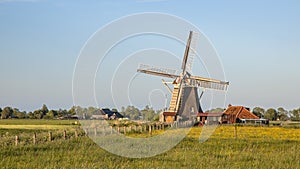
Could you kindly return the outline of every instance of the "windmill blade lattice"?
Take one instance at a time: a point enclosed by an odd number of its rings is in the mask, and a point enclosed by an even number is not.
[[[199,76],[191,76],[190,78],[192,87],[193,86],[206,88],[210,89],[221,90],[226,91],[228,87],[229,83],[229,82],[222,81],[213,79],[198,77]]]
[[[192,68],[194,60],[194,56],[195,57],[198,44],[199,36],[199,32],[190,31],[189,37],[187,43],[185,52],[182,64],[183,73],[184,72],[186,71],[192,73]]]
[[[187,64],[186,67],[186,71],[190,72],[191,74],[192,72],[192,68],[194,61],[194,60],[196,53],[197,45],[198,47],[199,33],[197,32],[192,32],[192,37],[191,41],[190,48],[188,55],[187,63],[185,64]]]
[[[147,65],[145,64],[140,64],[137,70],[139,72],[145,73],[148,74],[160,76],[162,77],[175,78],[179,77],[179,72],[177,70],[166,68],[159,67]]]

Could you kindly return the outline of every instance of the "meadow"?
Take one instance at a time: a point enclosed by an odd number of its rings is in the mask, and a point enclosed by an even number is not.
[[[223,125],[218,127],[210,138],[205,143],[199,143],[198,137],[203,127],[193,127],[190,131],[186,138],[171,150],[156,156],[148,158],[135,159],[122,157],[112,154],[102,149],[98,146],[90,139],[83,135],[76,137],[72,134],[68,135],[68,140],[61,139],[61,130],[67,130],[69,134],[79,129],[75,122],[67,120],[65,121],[56,120],[42,121],[37,120],[33,122],[24,120],[18,121],[0,120],[0,164],[1,168],[215,168],[293,168],[295,169],[300,168],[300,128],[287,128],[276,126],[265,127],[253,126],[237,126],[237,138],[234,137],[234,126]],[[35,132],[42,136],[39,139],[39,144],[34,145],[30,143],[31,135]],[[51,130],[56,138],[52,141],[47,141],[47,133]],[[20,135],[21,141],[19,145],[15,146],[13,139],[15,135]],[[16,126],[9,128],[3,128],[3,126]],[[46,128],[39,128],[44,125],[49,126]],[[29,127],[26,125],[35,125],[36,127]],[[7,139],[12,137],[12,143]]]

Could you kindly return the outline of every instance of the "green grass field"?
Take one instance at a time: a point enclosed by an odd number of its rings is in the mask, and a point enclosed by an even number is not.
[[[70,135],[67,140],[60,139],[50,142],[46,141],[49,129],[39,129],[38,126],[43,125],[51,125],[55,126],[60,125],[67,128],[69,132],[78,130],[78,126],[74,125],[74,121],[56,121],[43,121],[35,121],[36,128],[32,129],[0,128],[0,140],[1,144],[0,153],[0,164],[1,168],[214,168],[300,168],[300,129],[276,127],[264,127],[238,126],[238,138],[234,139],[234,126],[219,126],[211,137],[205,143],[199,143],[198,138],[203,127],[197,127],[193,128],[185,139],[172,149],[162,154],[149,158],[135,159],[120,157],[103,150],[87,137],[84,136],[76,138]],[[33,132],[38,132],[45,135],[45,141],[40,140],[40,144],[34,145],[26,142],[17,146],[13,144],[4,145],[5,138],[12,137],[17,134],[24,135],[21,137],[29,137],[29,141]],[[5,122],[0,120],[0,127],[3,125],[15,125],[16,123],[22,125],[33,125],[29,122],[23,122],[27,120]],[[55,136],[58,137],[61,130],[54,127],[51,131],[59,133]]]

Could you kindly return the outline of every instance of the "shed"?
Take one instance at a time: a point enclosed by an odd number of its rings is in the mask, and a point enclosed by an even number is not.
[[[176,113],[174,112],[163,112],[163,116],[162,116],[165,122],[168,123],[174,123],[172,122],[176,121]]]

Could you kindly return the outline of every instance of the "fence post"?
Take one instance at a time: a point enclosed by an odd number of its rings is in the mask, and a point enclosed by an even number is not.
[[[64,130],[63,133],[64,140],[66,140],[66,130]]]
[[[15,145],[17,146],[19,142],[19,138],[16,134],[15,139]]]
[[[94,135],[97,136],[97,128],[94,128]]]
[[[88,129],[84,129],[86,137],[87,136],[89,136]]]
[[[103,127],[103,131],[102,135],[104,135],[105,137],[107,129],[104,125]]]
[[[126,134],[126,126],[123,127],[124,131],[124,134]]]
[[[48,140],[51,141],[52,141],[52,132],[49,132],[49,136]]]
[[[150,137],[152,134],[152,127],[153,126],[149,125],[149,131]]]
[[[112,135],[113,133],[113,128],[114,127],[110,126],[111,132]]]
[[[75,138],[78,138],[78,133],[76,129],[75,132]]]
[[[33,144],[36,144],[36,133],[34,133],[33,136]]]

